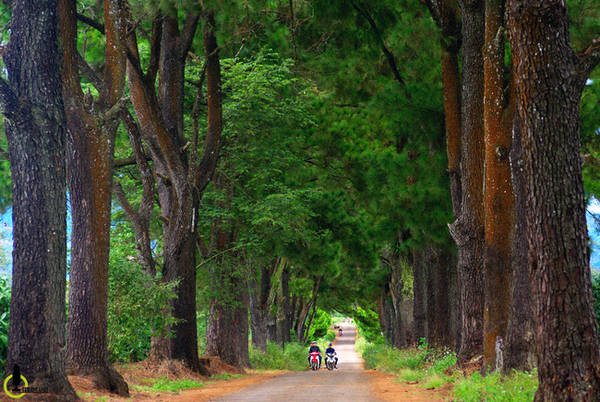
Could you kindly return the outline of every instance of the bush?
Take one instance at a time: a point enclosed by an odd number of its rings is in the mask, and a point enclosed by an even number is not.
[[[0,378],[3,378],[3,372],[6,361],[7,353],[7,340],[9,321],[10,293],[11,289],[8,281],[4,278],[0,278]]]
[[[151,337],[156,334],[167,333],[167,328],[175,322],[167,307],[171,298],[175,297],[173,283],[159,283],[141,269],[138,265],[128,261],[121,261],[117,263],[112,263],[109,270],[108,309],[108,322],[107,335],[109,358],[113,361],[127,362],[143,360],[148,355]]]
[[[277,370],[289,370],[298,371],[306,369],[308,364],[307,361],[308,352],[306,347],[298,343],[285,343],[285,350],[281,349],[280,345],[269,342],[267,344],[267,352],[265,353],[259,350],[255,349],[250,344],[250,361],[253,367],[258,369]]]
[[[470,376],[456,382],[454,388],[454,392],[457,400],[468,402],[482,401],[495,402],[507,401],[516,402],[531,402],[533,399],[538,386],[536,370],[530,373],[516,372],[509,376],[503,376],[498,373],[494,373],[484,376],[477,372]]]
[[[369,342],[376,343],[383,343],[383,338],[381,334],[381,329],[379,321],[378,314],[374,311],[370,309],[366,310],[359,307],[354,311],[353,318],[357,325],[358,329],[363,337]]]
[[[308,338],[309,340],[321,338],[326,336],[330,326],[332,325],[332,320],[330,315],[325,311],[317,308],[310,330]]]

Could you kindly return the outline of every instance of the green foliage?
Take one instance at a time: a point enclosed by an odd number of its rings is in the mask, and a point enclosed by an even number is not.
[[[360,334],[369,342],[379,343],[383,342],[383,338],[381,334],[381,329],[378,316],[376,312],[370,309],[366,310],[358,306],[353,312],[353,318],[357,325]]]
[[[258,369],[277,370],[285,370],[300,371],[306,369],[307,365],[307,348],[303,345],[294,342],[285,344],[285,350],[281,350],[281,346],[267,341],[267,349],[266,353],[255,349],[250,344],[250,361],[253,367]]]
[[[494,373],[483,376],[478,372],[473,373],[471,376],[457,381],[454,386],[454,393],[458,401],[471,402],[481,401],[496,402],[502,402],[506,401],[517,402],[532,402],[538,386],[537,374],[536,370],[530,373],[515,371],[511,376],[504,376],[498,373]]]
[[[331,316],[325,311],[317,308],[311,327],[308,338],[310,340],[325,337],[328,335],[329,328],[332,324]]]
[[[124,227],[117,227],[113,232],[113,250],[109,267],[108,312],[108,324],[107,335],[109,358],[113,361],[136,361],[144,359],[149,352],[151,336],[155,334],[167,334],[167,328],[176,322],[170,313],[168,301],[175,297],[174,288],[178,283],[162,283],[141,270],[140,266],[134,262],[135,251],[133,247],[134,242],[129,231]]]
[[[599,324],[600,324],[600,274],[593,271],[592,276],[592,283],[593,299],[593,303],[595,314]]]
[[[216,374],[210,376],[210,378],[214,380],[227,381],[229,380],[243,377],[243,375],[241,374],[232,374],[225,372]]]
[[[8,281],[4,278],[0,278],[0,377],[2,377],[6,361],[9,320],[10,297],[11,289]]]
[[[427,361],[428,353],[428,348],[397,349],[383,344],[372,344],[368,343],[363,346],[361,351],[365,364],[365,368],[370,369],[375,369],[386,372],[393,373],[397,373],[402,369],[420,369],[424,367]]]

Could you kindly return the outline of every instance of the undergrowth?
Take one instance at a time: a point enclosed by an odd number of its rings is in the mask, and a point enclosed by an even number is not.
[[[484,376],[477,372],[469,376],[465,376],[456,366],[456,354],[448,349],[431,348],[423,338],[418,346],[402,350],[393,348],[381,342],[369,343],[359,333],[357,341],[357,349],[362,355],[367,369],[373,369],[397,375],[397,381],[415,384],[426,389],[436,389],[441,388],[448,384],[454,384],[454,396],[457,401],[473,402],[478,401],[501,402],[529,402],[533,400],[538,385],[536,372],[515,372],[511,375],[507,376],[495,373]]]
[[[533,401],[538,386],[537,373],[535,370],[531,373],[514,371],[512,375],[504,376],[498,373],[494,373],[484,376],[477,372],[468,377],[457,380],[454,386],[454,392],[457,400],[467,402],[485,401],[494,402],[502,402],[506,401],[517,402],[528,402]]]
[[[307,352],[308,348],[298,343],[286,343],[283,351],[280,345],[268,342],[266,353],[256,349],[250,344],[250,361],[253,367],[258,369],[275,370],[288,370],[297,371],[304,370],[307,366]]]

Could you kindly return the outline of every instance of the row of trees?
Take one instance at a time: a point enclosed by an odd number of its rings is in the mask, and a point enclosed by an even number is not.
[[[139,267],[154,283],[172,286],[176,293],[160,311],[171,318],[166,332],[153,328],[150,359],[179,359],[196,371],[207,372],[198,355],[196,310],[210,311],[205,350],[236,366],[248,366],[248,332],[255,347],[265,351],[267,342],[307,341],[319,307],[345,313],[370,326],[377,315],[381,331],[394,346],[402,347],[423,336],[436,344],[455,346],[463,363],[482,353],[485,372],[497,368],[496,343],[504,342],[504,369],[539,367],[541,400],[571,392],[573,399],[596,396],[597,333],[592,313],[579,134],[579,99],[598,58],[598,41],[581,45],[593,30],[597,9],[579,3],[574,14],[586,16],[573,37],[583,51],[575,54],[569,42],[567,7],[559,2],[546,8],[530,1],[427,1],[428,9],[415,1],[346,2],[210,1],[201,5],[166,1],[159,4],[120,0],[47,2],[41,17],[33,1],[12,1],[11,40],[4,54],[9,79],[0,86],[12,171],[15,250],[7,368],[17,363],[31,384],[74,397],[64,374],[61,348],[65,347],[67,369],[94,377],[99,386],[126,395],[128,386],[110,364],[107,353],[107,302],[111,224],[117,220],[130,226]],[[63,342],[66,256],[65,195],[68,181],[73,220],[66,346]],[[584,136],[589,161],[595,160],[594,141]]]

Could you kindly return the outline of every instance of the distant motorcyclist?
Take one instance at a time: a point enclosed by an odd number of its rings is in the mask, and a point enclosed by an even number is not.
[[[338,359],[337,354],[331,343],[329,343],[328,347],[325,352],[327,356],[328,355],[330,354],[334,357],[335,363],[334,367],[337,369],[337,367]]]
[[[343,332],[341,326],[338,331],[338,336],[342,336]]]
[[[322,358],[320,349],[316,342],[317,341],[311,341],[310,344],[311,345],[308,352],[309,354],[308,359],[309,367],[310,365],[310,353],[314,352],[318,352],[319,353],[318,357],[319,363],[319,369],[321,366]]]

